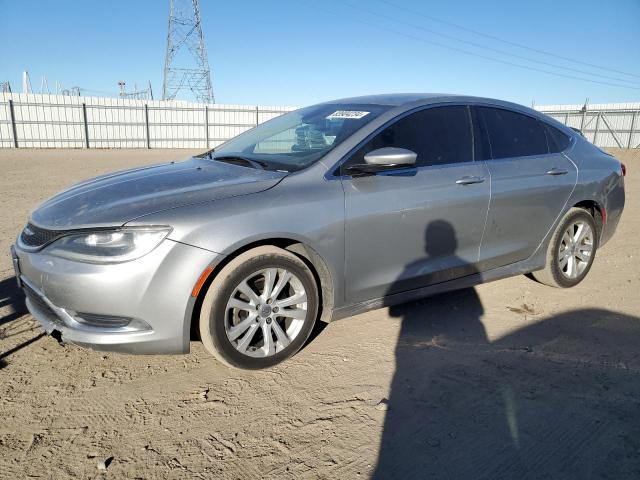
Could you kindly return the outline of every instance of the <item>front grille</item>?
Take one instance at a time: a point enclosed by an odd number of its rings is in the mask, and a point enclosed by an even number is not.
[[[63,324],[59,317],[57,315],[38,293],[25,283],[23,283],[23,288],[26,295],[29,301],[52,322],[61,325]]]
[[[44,246],[45,245],[64,235],[67,231],[59,230],[51,230],[40,228],[30,223],[29,222],[22,232],[20,238],[22,244],[26,246],[35,248]]]

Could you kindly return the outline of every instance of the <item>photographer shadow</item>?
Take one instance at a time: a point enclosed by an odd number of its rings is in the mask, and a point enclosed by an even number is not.
[[[389,308],[390,314],[402,322],[395,352],[396,368],[391,384],[377,464],[373,474],[375,479],[442,478],[468,479],[527,478],[640,478],[640,375],[640,360],[636,352],[640,339],[640,319],[601,309],[584,309],[566,312],[512,332],[499,339],[490,339],[482,322],[485,311],[475,288],[468,288]],[[425,249],[428,256],[454,256],[457,245],[455,231],[446,222],[438,221],[427,228]],[[596,358],[611,359],[612,365],[597,363]]]

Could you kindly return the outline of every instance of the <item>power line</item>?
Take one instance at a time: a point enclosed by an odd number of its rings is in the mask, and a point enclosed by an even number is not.
[[[631,84],[632,87],[640,87],[640,85],[629,80],[600,74],[548,62],[509,52],[484,45],[475,42],[462,39],[455,36],[433,30],[429,28],[396,18],[352,4],[348,2],[342,2],[346,5],[353,9],[361,10],[369,14],[393,21],[400,24],[404,24],[430,33],[436,35],[462,43],[504,55],[535,63],[565,70],[615,81]]]
[[[468,55],[519,68],[543,73],[560,77],[597,84],[635,90],[640,90],[640,87],[636,87],[601,81],[559,73],[535,67],[524,65],[513,62],[466,50],[424,38],[404,32],[402,32],[359,19],[349,18],[350,21],[361,23],[379,30],[384,30],[392,33],[446,49],[454,51]],[[342,19],[346,16],[327,9],[315,3],[313,5],[314,12],[319,10]]]
[[[640,75],[626,72],[575,59],[571,57],[564,56],[551,52],[532,47],[516,42],[508,40],[489,34],[460,25],[455,23],[437,18],[419,11],[408,8],[394,3],[387,0],[376,0],[379,2],[410,13],[424,17],[436,22],[447,25],[490,39],[530,51],[564,60],[598,69],[625,75],[640,78]]]

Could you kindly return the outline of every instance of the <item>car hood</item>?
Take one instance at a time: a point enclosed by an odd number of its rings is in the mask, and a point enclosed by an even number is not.
[[[98,177],[73,186],[41,204],[31,215],[31,222],[43,228],[58,230],[122,225],[141,216],[177,207],[263,191],[274,186],[285,176],[285,172],[267,171],[198,158],[193,158],[182,162],[175,162],[128,170]]]

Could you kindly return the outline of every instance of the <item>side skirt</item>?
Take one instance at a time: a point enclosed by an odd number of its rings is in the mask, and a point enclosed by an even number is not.
[[[440,293],[467,288],[480,284],[509,277],[525,274],[544,268],[545,264],[546,248],[541,248],[538,252],[526,260],[487,271],[470,275],[452,280],[371,300],[352,305],[341,307],[333,310],[332,321],[356,315],[367,311],[409,302]]]

